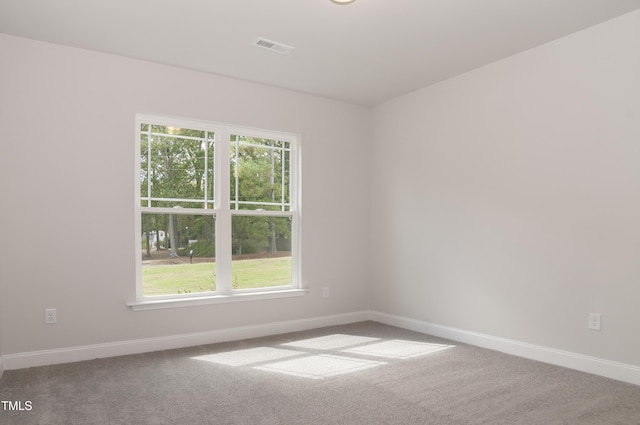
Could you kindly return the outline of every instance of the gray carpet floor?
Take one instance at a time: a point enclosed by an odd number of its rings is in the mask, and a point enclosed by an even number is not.
[[[313,425],[432,424],[573,424],[640,425],[640,386],[633,385],[371,322],[355,324],[248,340],[136,355],[9,371],[0,380],[0,400],[31,402],[32,410],[14,411],[0,410],[0,424],[83,424],[309,424]]]

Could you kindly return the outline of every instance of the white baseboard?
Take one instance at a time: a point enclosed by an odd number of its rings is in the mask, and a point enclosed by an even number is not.
[[[124,355],[172,349],[253,338],[311,329],[359,322],[369,320],[369,312],[357,312],[351,313],[247,326],[204,332],[108,343],[4,355],[4,369],[9,370],[80,361]]]
[[[507,339],[374,311],[364,311],[336,315],[240,327],[204,332],[143,339],[13,354],[0,356],[0,378],[4,370],[9,370],[132,354],[172,349],[259,337],[371,320],[385,324],[415,331],[543,362],[586,372],[634,384],[640,386],[640,367]]]
[[[459,342],[490,349],[522,357],[618,380],[634,384],[640,386],[640,367],[555,349],[492,336],[398,316],[377,312],[371,312],[369,318],[373,321],[448,339]]]

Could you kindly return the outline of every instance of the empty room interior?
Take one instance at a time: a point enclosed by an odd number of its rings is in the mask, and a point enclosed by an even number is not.
[[[640,423],[640,0],[352,0],[143,1],[1,0],[0,9],[0,422],[15,423],[487,423]]]

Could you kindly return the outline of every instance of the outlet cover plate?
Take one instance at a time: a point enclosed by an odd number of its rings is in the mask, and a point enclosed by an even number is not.
[[[589,316],[588,328],[592,330],[596,330],[600,331],[601,329],[601,314],[597,313],[590,313]]]
[[[53,324],[57,323],[57,313],[55,308],[51,309],[45,309],[45,324]]]

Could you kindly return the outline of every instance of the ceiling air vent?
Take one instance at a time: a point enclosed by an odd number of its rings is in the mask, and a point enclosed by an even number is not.
[[[295,47],[290,46],[270,40],[262,38],[257,38],[253,43],[253,45],[283,54],[289,54]]]

